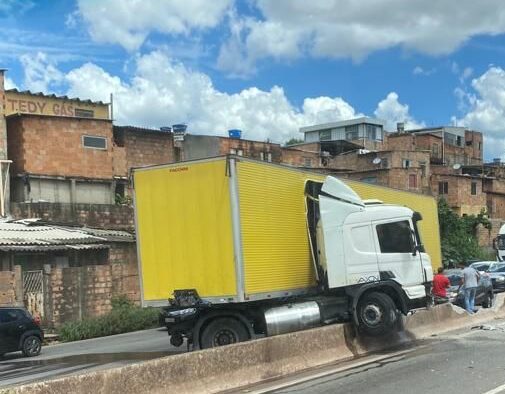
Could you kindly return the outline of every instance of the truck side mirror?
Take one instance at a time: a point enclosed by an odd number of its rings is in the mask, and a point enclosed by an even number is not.
[[[416,256],[417,254],[417,252],[419,252],[423,251],[423,247],[420,245],[414,245],[412,253],[412,256]]]

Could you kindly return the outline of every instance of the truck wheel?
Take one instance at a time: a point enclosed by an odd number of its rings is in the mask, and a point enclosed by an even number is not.
[[[364,295],[358,306],[357,314],[359,325],[359,329],[366,334],[373,336],[377,336],[382,335],[391,330],[394,326],[397,320],[397,316],[396,307],[392,299],[386,294],[377,292],[373,292]]]
[[[209,323],[202,332],[200,344],[202,349],[227,345],[240,342],[247,341],[249,338],[248,332],[242,323],[232,318],[217,318]]]

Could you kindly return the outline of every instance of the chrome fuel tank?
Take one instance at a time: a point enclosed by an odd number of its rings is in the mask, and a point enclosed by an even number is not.
[[[276,307],[266,310],[264,314],[266,325],[267,336],[271,336],[302,330],[320,325],[321,316],[318,304],[313,301],[308,302],[298,303],[284,306]]]

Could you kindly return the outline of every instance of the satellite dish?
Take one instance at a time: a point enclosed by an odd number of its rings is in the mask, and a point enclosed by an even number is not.
[[[373,159],[372,163],[378,165],[376,164],[380,164],[382,160],[380,159],[382,158],[377,157]]]
[[[455,164],[451,167],[455,170],[457,170],[461,168],[461,164],[457,163]]]

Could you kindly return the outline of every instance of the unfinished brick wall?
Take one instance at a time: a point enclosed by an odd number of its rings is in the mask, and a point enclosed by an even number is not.
[[[492,248],[493,244],[493,240],[497,237],[500,229],[503,224],[505,224],[505,221],[501,219],[490,219],[491,225],[491,229],[488,229],[480,225],[477,228],[477,237],[479,244],[479,246],[483,247]]]
[[[450,207],[456,212],[461,215],[466,214],[472,214],[476,215],[480,213],[482,209],[487,209],[487,198],[486,193],[483,193],[481,180],[460,175],[439,175],[433,174],[431,178],[431,186],[433,195],[442,197],[446,199]],[[439,182],[447,182],[448,186],[448,194],[439,194]],[[471,194],[472,181],[476,183],[476,195]]]
[[[328,161],[321,157],[320,149],[320,143],[312,143],[310,144],[306,144],[295,146],[290,146],[281,148],[281,163],[289,165],[299,167],[317,167],[324,166]]]
[[[174,155],[173,134],[168,132],[142,131],[135,131],[135,127],[124,131],[124,145],[126,153],[126,162],[127,170],[133,167],[137,167],[150,165],[170,163],[174,161]]]
[[[140,304],[140,292],[138,271],[135,264],[112,264],[95,266],[60,268],[53,268],[47,277],[48,289],[46,296],[45,326],[52,327],[57,327],[67,322],[103,315],[111,310],[111,300],[114,296],[125,295],[136,304]]]
[[[219,137],[219,143],[220,155],[225,155],[230,154],[233,148],[238,154],[238,150],[242,151],[242,156],[258,159],[263,155],[263,160],[267,161],[269,152],[271,156],[271,162],[280,164],[282,156],[280,144],[248,140],[229,138],[223,137]]]
[[[16,266],[13,271],[0,271],[0,306],[18,306],[23,304],[22,289],[22,276],[20,266]]]
[[[76,204],[54,203],[10,203],[11,213],[14,219],[35,218],[40,218],[49,221],[64,223],[72,223],[99,228],[110,229],[133,230],[134,226],[134,217],[133,208],[128,206],[99,204]]]
[[[11,171],[12,175],[24,173],[64,176],[71,176],[100,179],[111,179],[114,175],[112,171],[112,121],[102,120],[38,115],[14,115],[7,118],[9,160],[13,160]],[[86,148],[83,146],[82,137],[86,135],[104,137],[108,140],[106,150]]]

